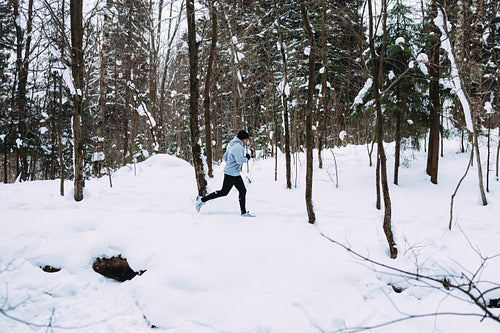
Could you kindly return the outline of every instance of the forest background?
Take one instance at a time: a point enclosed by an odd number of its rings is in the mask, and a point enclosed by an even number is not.
[[[246,129],[252,134],[251,149],[260,158],[276,157],[278,149],[286,153],[287,187],[292,187],[290,167],[292,153],[308,151],[308,162],[312,163],[312,148],[318,148],[317,162],[322,167],[322,149],[347,144],[366,144],[371,161],[375,143],[379,193],[387,187],[387,173],[382,142],[396,142],[394,184],[398,184],[401,150],[425,149],[428,154],[427,172],[432,182],[437,183],[439,153],[443,139],[453,134],[461,137],[463,152],[483,135],[488,138],[488,155],[485,175],[479,168],[482,193],[484,176],[488,187],[494,151],[496,145],[496,173],[498,178],[498,142],[490,142],[491,131],[499,127],[499,106],[500,4],[491,0],[443,1],[346,1],[342,0],[272,1],[223,0],[217,1],[111,0],[101,1],[1,0],[0,5],[0,149],[2,170],[0,180],[5,182],[61,178],[61,194],[64,194],[64,179],[74,178],[76,187],[83,187],[84,178],[108,174],[129,163],[141,161],[156,153],[173,154],[195,165],[200,195],[206,191],[205,173],[212,178],[212,164],[220,162],[225,146],[239,129]],[[310,223],[314,222],[313,210],[308,208]],[[83,200],[83,195],[76,190],[74,199]],[[478,149],[476,159],[482,166]]]

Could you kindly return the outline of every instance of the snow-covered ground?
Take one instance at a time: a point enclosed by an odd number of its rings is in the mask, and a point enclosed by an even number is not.
[[[351,328],[375,326],[412,315],[439,313],[482,313],[457,291],[433,288],[382,269],[362,260],[321,236],[320,231],[371,259],[403,269],[444,278],[453,274],[470,276],[481,266],[481,257],[491,257],[475,279],[500,283],[500,239],[500,183],[492,177],[487,207],[480,203],[476,168],[471,169],[455,200],[453,230],[448,230],[450,197],[467,164],[469,154],[459,154],[457,142],[445,142],[445,159],[440,159],[439,185],[431,185],[425,172],[425,152],[404,152],[399,186],[391,185],[393,228],[399,253],[397,260],[389,259],[387,243],[382,228],[383,211],[375,209],[375,168],[369,166],[366,146],[351,146],[334,149],[339,173],[339,188],[335,186],[335,169],[332,151],[324,151],[325,168],[314,170],[313,198],[317,225],[308,224],[304,200],[305,158],[301,155],[298,161],[298,188],[285,189],[284,156],[279,156],[278,182],[274,182],[274,159],[251,161],[242,174],[247,181],[247,208],[258,217],[240,218],[236,189],[226,197],[208,202],[197,214],[194,208],[196,189],[193,168],[186,162],[168,155],[156,155],[141,163],[123,168],[114,174],[112,189],[107,178],[87,181],[84,200],[78,204],[72,199],[72,182],[66,184],[66,197],[59,196],[59,181],[42,181],[0,185],[0,308],[6,315],[0,314],[0,332],[147,332],[154,331],[195,333],[216,332],[352,332]],[[371,332],[499,332],[500,324],[480,317],[444,314],[401,321]],[[134,271],[147,270],[144,274],[124,283],[108,279],[94,272],[91,265],[96,257],[119,255],[126,257]],[[222,166],[218,166],[209,184],[209,191],[218,190],[222,183]],[[389,177],[392,181],[393,146],[388,144]],[[46,273],[39,268],[46,265],[63,268],[59,273]],[[389,283],[405,290],[397,294]],[[500,298],[499,290],[486,296]],[[480,288],[489,288],[493,285],[480,284]],[[498,316],[499,309],[490,309]]]

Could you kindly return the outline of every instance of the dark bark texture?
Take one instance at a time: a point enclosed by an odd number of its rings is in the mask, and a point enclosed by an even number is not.
[[[313,171],[313,142],[312,123],[313,95],[315,84],[315,75],[314,71],[315,63],[316,48],[314,36],[309,20],[305,0],[300,2],[301,9],[301,13],[305,30],[308,37],[310,49],[309,59],[308,80],[309,80],[307,94],[307,101],[305,113],[306,151],[307,156],[306,171],[306,186],[305,197],[309,223],[314,224],[316,219],[313,206],[312,199]]]
[[[83,27],[82,4],[82,0],[70,0],[71,34],[72,48],[71,52],[72,66],[72,71],[75,91],[73,93],[73,119],[74,163],[74,197],[77,202],[83,199],[84,175],[83,171],[84,161],[83,136],[82,129],[83,100],[84,82],[84,64],[82,43],[83,39]]]
[[[188,0],[186,4],[187,13],[188,29],[189,66],[190,68],[190,97],[189,101],[190,113],[190,121],[191,143],[193,163],[194,167],[198,190],[198,194],[201,196],[205,196],[207,192],[206,188],[207,184],[204,173],[203,162],[201,156],[201,147],[199,143],[200,133],[199,135],[198,118],[199,97],[198,84],[198,80],[197,76],[198,72],[198,44],[196,40],[196,33],[194,4],[194,0]]]

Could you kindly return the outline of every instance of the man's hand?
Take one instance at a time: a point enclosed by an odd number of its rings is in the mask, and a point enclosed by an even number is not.
[[[249,161],[251,158],[250,154],[248,153],[247,152],[246,157]]]

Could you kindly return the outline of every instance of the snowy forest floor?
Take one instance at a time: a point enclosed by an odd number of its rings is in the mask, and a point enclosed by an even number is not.
[[[400,321],[369,332],[499,332],[500,324],[488,319],[481,321],[482,312],[456,291],[401,276],[362,260],[321,236],[320,231],[374,261],[439,278],[463,274],[470,276],[481,267],[482,258],[489,257],[476,279],[481,288],[491,288],[486,282],[500,283],[500,221],[500,183],[492,175],[487,206],[481,206],[476,167],[471,168],[456,197],[452,230],[448,230],[451,196],[468,163],[469,153],[459,153],[458,142],[446,140],[444,157],[439,160],[439,185],[431,184],[425,172],[426,153],[407,150],[403,153],[399,185],[390,185],[393,230],[399,253],[397,260],[389,259],[388,247],[382,227],[383,213],[375,208],[375,167],[370,167],[366,146],[349,146],[324,151],[324,169],[319,169],[315,160],[313,195],[317,224],[308,224],[304,198],[305,156],[301,155],[291,170],[298,173],[297,188],[285,189],[284,156],[279,156],[278,182],[274,181],[274,159],[252,160],[242,169],[247,188],[247,209],[256,214],[255,218],[240,218],[236,188],[227,197],[208,202],[198,214],[194,207],[196,188],[193,168],[186,162],[168,155],[156,155],[141,163],[127,166],[114,173],[112,189],[107,177],[86,181],[85,199],[79,203],[73,201],[71,181],[66,183],[66,197],[59,196],[59,181],[39,181],[0,185],[0,311],[0,332],[184,332],[188,333],[223,332],[350,332],[407,317],[438,313],[442,314]],[[111,257],[119,254],[126,258],[133,269],[145,273],[122,284],[93,272],[92,264],[96,257]],[[222,183],[223,173],[221,164],[215,168],[215,178],[209,180],[209,191],[218,190]],[[389,181],[393,176],[393,144],[387,146]],[[39,268],[47,265],[62,268],[58,273],[46,273]],[[332,151],[338,165],[339,187],[335,186],[335,167]],[[486,296],[500,299],[498,290]],[[445,313],[477,314],[479,316],[455,315]],[[397,294],[389,284],[402,289]]]

